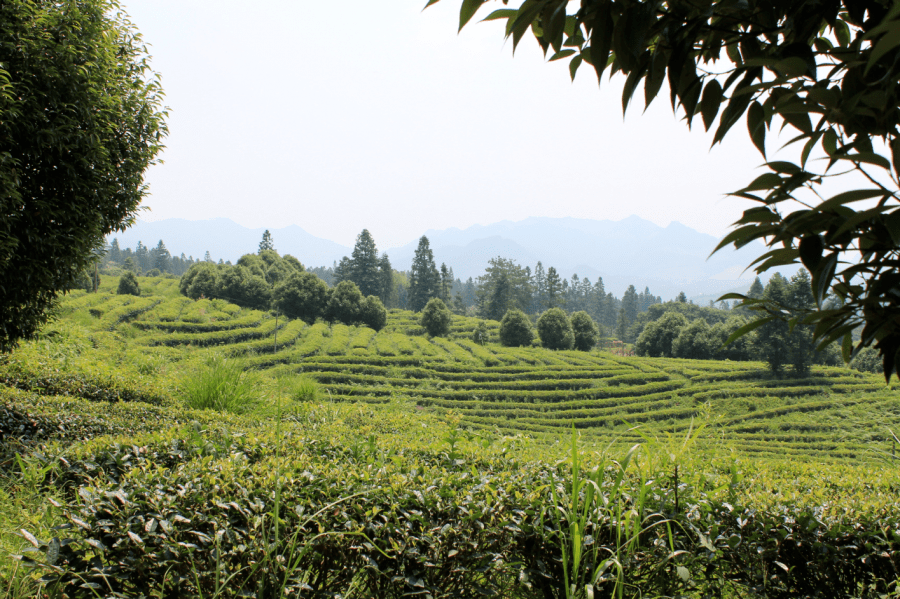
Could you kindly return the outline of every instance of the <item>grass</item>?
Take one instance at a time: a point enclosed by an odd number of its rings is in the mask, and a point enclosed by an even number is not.
[[[182,383],[184,400],[187,406],[194,409],[206,409],[237,414],[243,414],[252,411],[264,398],[262,394],[262,382],[258,374],[246,370],[241,360],[233,358],[227,358],[218,353],[210,353],[197,369],[188,375]]]

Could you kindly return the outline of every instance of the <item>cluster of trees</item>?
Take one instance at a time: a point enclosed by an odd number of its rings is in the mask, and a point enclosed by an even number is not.
[[[568,314],[585,312],[606,331],[614,332],[624,340],[638,315],[661,301],[660,297],[652,295],[647,287],[640,294],[632,284],[620,300],[606,290],[601,276],[593,284],[587,277],[579,279],[576,273],[569,280],[562,278],[554,267],[545,268],[539,261],[534,270],[518,265],[515,261],[498,257],[490,260],[486,273],[477,279],[475,293],[477,314],[485,318],[500,320],[511,308],[530,315],[537,315],[558,307]]]
[[[596,346],[600,331],[593,319],[584,311],[575,312],[570,319],[566,312],[557,306],[542,312],[536,323],[537,332],[541,346],[553,349],[562,350],[574,348],[583,351],[589,351]],[[510,347],[531,345],[535,342],[534,329],[530,318],[523,311],[516,309],[509,309],[501,319],[499,333],[501,345]]]
[[[183,253],[179,256],[173,256],[161,239],[154,249],[144,245],[139,240],[135,249],[128,248],[122,249],[117,238],[114,238],[106,249],[106,267],[120,268],[138,275],[157,276],[168,274],[179,276],[183,275],[189,268],[200,261]],[[209,252],[207,251],[203,261],[212,262]]]
[[[387,313],[381,300],[373,295],[365,296],[353,281],[342,281],[332,288],[314,274],[306,271],[303,265],[292,255],[281,256],[272,248],[270,235],[267,230],[257,254],[244,254],[235,265],[203,261],[193,264],[181,278],[180,293],[193,299],[206,298],[224,299],[240,306],[258,310],[274,309],[292,318],[299,318],[311,323],[320,318],[350,324],[360,324],[379,330],[386,324]]]
[[[629,334],[636,335],[635,353],[642,356],[699,359],[765,360],[774,374],[782,374],[788,364],[798,377],[807,374],[812,363],[836,365],[841,361],[837,348],[833,346],[816,353],[813,341],[813,326],[799,323],[792,329],[786,321],[773,320],[725,345],[726,341],[739,329],[756,319],[756,315],[744,308],[730,310],[696,306],[682,301],[674,301],[654,306],[636,322]],[[750,297],[778,302],[791,309],[811,309],[814,305],[809,274],[802,269],[789,280],[778,273],[774,274],[764,288],[758,277],[748,293]]]

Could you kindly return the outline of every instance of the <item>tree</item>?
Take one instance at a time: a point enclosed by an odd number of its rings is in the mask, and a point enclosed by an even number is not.
[[[575,349],[582,351],[590,351],[597,343],[599,335],[599,330],[594,321],[586,311],[578,311],[571,315],[571,323],[573,331]]]
[[[330,322],[338,321],[348,324],[355,324],[361,322],[365,300],[357,285],[351,281],[342,281],[332,289],[325,308],[325,318]]]
[[[265,230],[262,237],[258,250],[260,254],[264,251],[271,250],[275,250],[273,238],[269,231],[270,230]]]
[[[159,82],[149,67],[148,56],[137,31],[105,0],[81,0],[39,1],[11,0],[0,3],[0,272],[0,351],[10,351],[22,338],[29,338],[47,319],[47,310],[58,296],[70,288],[92,260],[91,251],[103,246],[106,235],[130,225],[146,192],[142,175],[153,164],[166,134]]]
[[[264,278],[245,266],[237,265],[232,267],[222,266],[222,270],[217,279],[217,288],[215,292],[215,296],[231,302],[239,306],[253,309],[264,310],[268,308],[270,304],[272,291],[270,286]]]
[[[540,317],[537,322],[537,327],[542,346],[552,349],[571,349],[574,343],[574,335],[572,326],[567,315],[562,309],[557,307],[545,311]]]
[[[427,236],[422,236],[414,255],[409,277],[408,305],[411,310],[416,312],[423,309],[430,299],[438,297],[440,292],[440,276],[435,265],[433,254]]]
[[[442,300],[438,298],[432,298],[428,302],[422,312],[421,321],[421,325],[431,337],[441,337],[449,334],[452,317],[451,313]]]
[[[157,246],[151,252],[151,267],[165,273],[171,271],[171,255],[162,240],[160,240]]]
[[[361,233],[357,236],[355,245],[350,258],[348,272],[345,279],[355,282],[363,296],[380,294],[382,290],[382,281],[379,275],[379,262],[377,250],[373,237],[367,229],[363,229]]]
[[[500,322],[499,335],[502,346],[511,347],[530,346],[534,337],[534,333],[532,327],[531,322],[525,313],[517,309],[511,309],[506,312]]]
[[[387,254],[382,254],[379,264],[379,275],[380,287],[379,296],[382,302],[385,307],[395,307],[397,302],[397,290],[394,281],[394,272]]]
[[[764,292],[764,287],[758,275],[754,280],[749,289],[747,295],[747,297],[755,299],[762,299]]]
[[[688,323],[687,318],[679,312],[667,312],[658,320],[649,323],[643,330],[635,343],[635,353],[640,356],[659,357],[672,357],[672,343],[677,338],[681,331]]]
[[[544,306],[545,310],[549,310],[558,306],[563,302],[563,289],[562,280],[555,268],[551,266],[547,270],[545,282]]]
[[[538,0],[493,13],[488,19],[505,19],[513,50],[530,28],[545,53],[552,49],[554,59],[569,58],[572,77],[583,63],[591,64],[600,80],[607,68],[626,77],[621,101],[625,111],[638,86],[643,82],[645,105],[652,102],[668,77],[672,107],[680,106],[689,127],[696,117],[707,130],[715,129],[713,143],[719,143],[744,116],[754,145],[767,158],[766,132],[789,127],[793,160],[766,161],[768,171],[734,194],[754,202],[720,245],[743,246],[760,239],[772,249],[754,262],[758,274],[783,264],[801,263],[810,270],[816,308],[795,315],[767,302],[746,303],[767,313],[766,318],[812,322],[819,345],[843,338],[844,358],[874,343],[883,357],[886,379],[900,369],[900,293],[886,293],[898,286],[900,238],[891,233],[900,211],[895,198],[900,184],[900,44],[900,4],[883,0],[813,0],[802,2],[763,0],[694,2],[675,0],[650,3],[637,0],[584,0],[578,4],[551,0]],[[837,181],[837,193],[829,198],[831,180],[849,172],[866,186],[848,190]],[[465,25],[485,2],[463,0],[459,26]],[[844,300],[838,309],[821,308],[829,291]],[[855,349],[851,332],[862,324],[863,328]],[[745,299],[735,293],[725,299]]]
[[[127,295],[140,296],[140,290],[138,281],[133,272],[125,272],[120,278],[116,293],[119,295]]]
[[[717,348],[714,340],[710,335],[710,325],[703,319],[696,319],[681,329],[677,336],[671,343],[671,356],[678,358],[701,360],[710,359]]]
[[[360,318],[361,323],[370,328],[379,331],[385,326],[387,319],[387,312],[380,299],[370,294],[366,299],[362,308]]]
[[[450,299],[453,282],[453,278],[452,269],[447,267],[445,263],[442,263],[440,269],[440,291],[439,296],[447,305],[450,301]]]
[[[314,323],[316,319],[324,316],[326,306],[329,300],[330,290],[325,282],[313,273],[307,272],[295,272],[290,275],[273,289],[273,304],[277,309],[290,318],[299,318],[310,324]]]
[[[765,323],[757,329],[757,339],[756,348],[757,354],[767,362],[773,374],[780,375],[785,365],[789,362],[791,352],[788,339],[789,331],[789,323],[779,319],[772,319]],[[762,299],[781,305],[787,305],[789,292],[787,280],[779,273],[775,273],[770,279],[766,285]]]

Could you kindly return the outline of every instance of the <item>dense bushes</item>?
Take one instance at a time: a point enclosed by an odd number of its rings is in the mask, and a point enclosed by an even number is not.
[[[599,334],[599,329],[591,317],[585,311],[579,311],[571,315],[571,322],[574,339],[574,348],[583,351],[590,351],[596,345]]]
[[[203,262],[195,264],[182,276],[179,286],[181,294],[196,300],[202,298],[221,298],[242,307],[263,310],[273,307],[290,318],[299,318],[311,324],[318,318],[349,324],[362,324],[378,330],[386,323],[386,312],[380,300],[374,297],[364,298],[354,283],[348,281],[339,284],[332,290],[317,276],[304,270],[299,261],[288,255],[282,257],[272,250],[263,250],[259,255],[249,254],[242,256],[234,266]]]
[[[538,334],[543,346],[552,349],[572,349],[574,342],[574,335],[571,323],[565,312],[559,308],[553,308],[544,312],[537,321]]]
[[[126,271],[120,278],[117,288],[117,295],[129,295],[140,296],[140,290],[137,278],[132,272]]]
[[[432,298],[425,306],[422,312],[421,321],[421,325],[431,337],[439,337],[446,336],[450,331],[450,326],[452,318],[452,314],[441,299],[437,298]]]
[[[530,346],[534,338],[534,334],[530,319],[521,310],[513,309],[507,311],[501,320],[499,332],[500,343],[506,347]]]
[[[301,319],[311,324],[318,318],[323,316],[330,292],[327,284],[314,274],[308,272],[292,273],[274,289],[274,306],[288,317]]]

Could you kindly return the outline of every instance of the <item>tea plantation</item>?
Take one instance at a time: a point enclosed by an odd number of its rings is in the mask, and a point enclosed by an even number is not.
[[[771,378],[762,364],[624,357],[605,352],[552,351],[472,342],[477,319],[456,317],[448,338],[427,338],[412,312],[392,311],[384,330],[290,320],[216,300],[193,301],[178,295],[178,280],[140,278],[141,297],[114,295],[116,279],[107,277],[99,294],[72,293],[60,304],[58,320],[0,364],[0,473],[1,591],[10,596],[109,597],[638,597],[900,597],[900,462],[894,462],[894,432],[900,433],[900,395],[880,377],[842,368],[815,368],[807,379]]]

